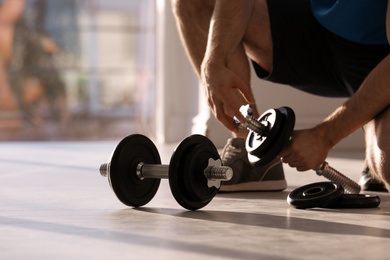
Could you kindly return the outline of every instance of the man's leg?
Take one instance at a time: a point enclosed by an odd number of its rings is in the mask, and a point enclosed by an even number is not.
[[[367,165],[373,178],[384,182],[387,190],[390,190],[390,134],[389,136],[390,128],[390,108],[387,108],[374,119],[364,126],[365,137],[366,141],[366,159]]]

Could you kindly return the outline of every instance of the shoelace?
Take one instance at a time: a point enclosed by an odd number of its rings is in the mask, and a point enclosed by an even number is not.
[[[226,146],[222,153],[222,162],[223,164],[227,164],[228,161],[237,156],[237,154],[241,153],[243,150],[242,148],[238,148],[230,144],[227,146]],[[271,163],[265,171],[260,180],[260,181],[264,181],[263,180],[271,169],[280,163],[279,159],[272,164]]]
[[[238,154],[242,152],[242,149],[240,148],[234,147],[234,146],[229,144],[225,149],[223,152],[222,157],[223,164],[227,163],[227,162],[233,158]]]

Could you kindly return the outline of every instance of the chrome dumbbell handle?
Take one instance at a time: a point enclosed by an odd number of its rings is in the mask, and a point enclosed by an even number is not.
[[[237,119],[237,117],[234,117],[233,119],[236,125],[241,129],[245,129],[250,130],[256,133],[261,136],[266,135],[266,129],[267,127],[256,119],[253,115],[253,111],[250,105],[245,105],[240,108],[241,115],[242,114],[245,118],[245,122],[242,122]]]
[[[221,181],[229,181],[233,176],[233,171],[230,167],[222,166],[220,160],[209,159],[208,166],[204,169],[204,174],[208,181],[208,186],[211,187],[213,186],[219,188]],[[169,165],[159,165],[151,164],[139,163],[137,167],[137,175],[140,180],[147,178],[154,178],[167,179],[169,174]],[[105,163],[100,166],[100,174],[105,177],[107,177],[109,170],[109,164]]]
[[[314,169],[318,176],[323,176],[333,182],[340,184],[345,189],[346,193],[356,194],[360,193],[361,189],[360,185],[355,182],[335,169],[333,168],[332,168],[326,161],[323,163],[318,167]]]

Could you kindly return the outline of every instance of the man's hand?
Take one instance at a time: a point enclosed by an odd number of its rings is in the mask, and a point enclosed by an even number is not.
[[[233,116],[237,117],[241,121],[246,121],[239,111],[239,110],[242,105],[255,103],[254,97],[250,88],[239,76],[222,64],[212,63],[207,63],[202,64],[201,77],[207,99],[209,106],[217,119],[226,127],[231,131],[236,132],[238,131],[237,125],[234,123]]]
[[[208,36],[205,54],[202,61],[199,74],[202,82],[209,105],[216,118],[231,131],[236,132],[239,130],[233,119],[235,115],[240,121],[244,119],[239,110],[242,105],[249,104],[254,104],[254,98],[249,85],[250,77],[250,71],[248,59],[242,42],[254,9],[255,0],[216,0],[208,31]]]
[[[298,130],[294,131],[288,144],[282,151],[279,155],[281,158],[282,162],[287,163],[291,167],[295,168],[299,171],[305,171],[316,168],[324,162],[327,156],[330,149],[332,148],[327,141],[327,138],[324,138],[323,133],[317,128],[311,128],[313,129]]]

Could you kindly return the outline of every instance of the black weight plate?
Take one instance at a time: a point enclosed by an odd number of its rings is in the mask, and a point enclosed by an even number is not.
[[[171,158],[169,166],[169,182],[172,194],[178,203],[184,208],[191,210],[197,210],[207,205],[218,191],[219,190],[214,187],[206,189],[203,185],[204,181],[202,176],[204,167],[208,162],[208,158],[212,158],[215,160],[220,159],[218,152],[213,143],[208,138],[201,135],[191,135],[182,141],[175,150]],[[201,148],[203,150],[206,146],[207,153],[204,155],[198,153],[197,149]],[[193,165],[196,169],[190,169]],[[195,186],[187,188],[193,184]],[[199,159],[194,157],[199,156]]]
[[[248,154],[249,161],[256,166],[263,166],[272,161],[278,155],[288,142],[290,138],[295,125],[295,113],[291,108],[287,107],[281,107],[276,110],[280,113],[276,114],[280,117],[280,122],[279,127],[273,130],[274,133],[265,139],[268,139],[269,145],[267,145],[266,150],[263,150],[261,154],[256,154],[254,150]],[[250,136],[248,135],[246,143],[247,150],[250,140]]]
[[[316,183],[305,185],[294,190],[288,195],[287,202],[296,208],[304,209],[306,208],[321,207],[325,205],[333,203],[337,200],[344,194],[344,190],[342,186],[338,184],[330,182],[320,182]]]
[[[343,194],[338,200],[330,204],[323,206],[323,208],[375,208],[379,206],[381,202],[381,201],[380,197],[376,195],[358,194]]]
[[[212,200],[214,196],[218,193],[218,189],[214,187],[208,187],[207,183],[208,181],[205,175],[204,176],[204,171],[208,165],[209,159],[211,158],[214,160],[219,159],[219,155],[214,145],[213,146],[205,145],[200,144],[193,147],[189,152],[185,161],[183,174],[185,175],[183,180],[185,180],[184,182],[186,194],[190,195],[191,201],[199,201],[206,205],[208,203]]]
[[[251,154],[258,155],[262,155],[264,151],[268,151],[270,146],[272,146],[274,142],[273,140],[276,138],[283,119],[281,114],[278,109],[269,109],[260,116],[257,121],[262,123],[265,127],[265,132],[261,135],[252,131],[251,130],[246,141],[246,147],[247,151]]]
[[[160,179],[146,179],[140,180],[137,174],[137,167],[139,163],[152,164],[161,164],[160,156],[156,147],[150,139],[142,135],[137,134],[127,136],[119,143],[114,151],[109,164],[109,175],[108,173],[109,182],[115,194],[121,202],[128,206],[137,207],[145,205],[155,196],[160,184]]]

